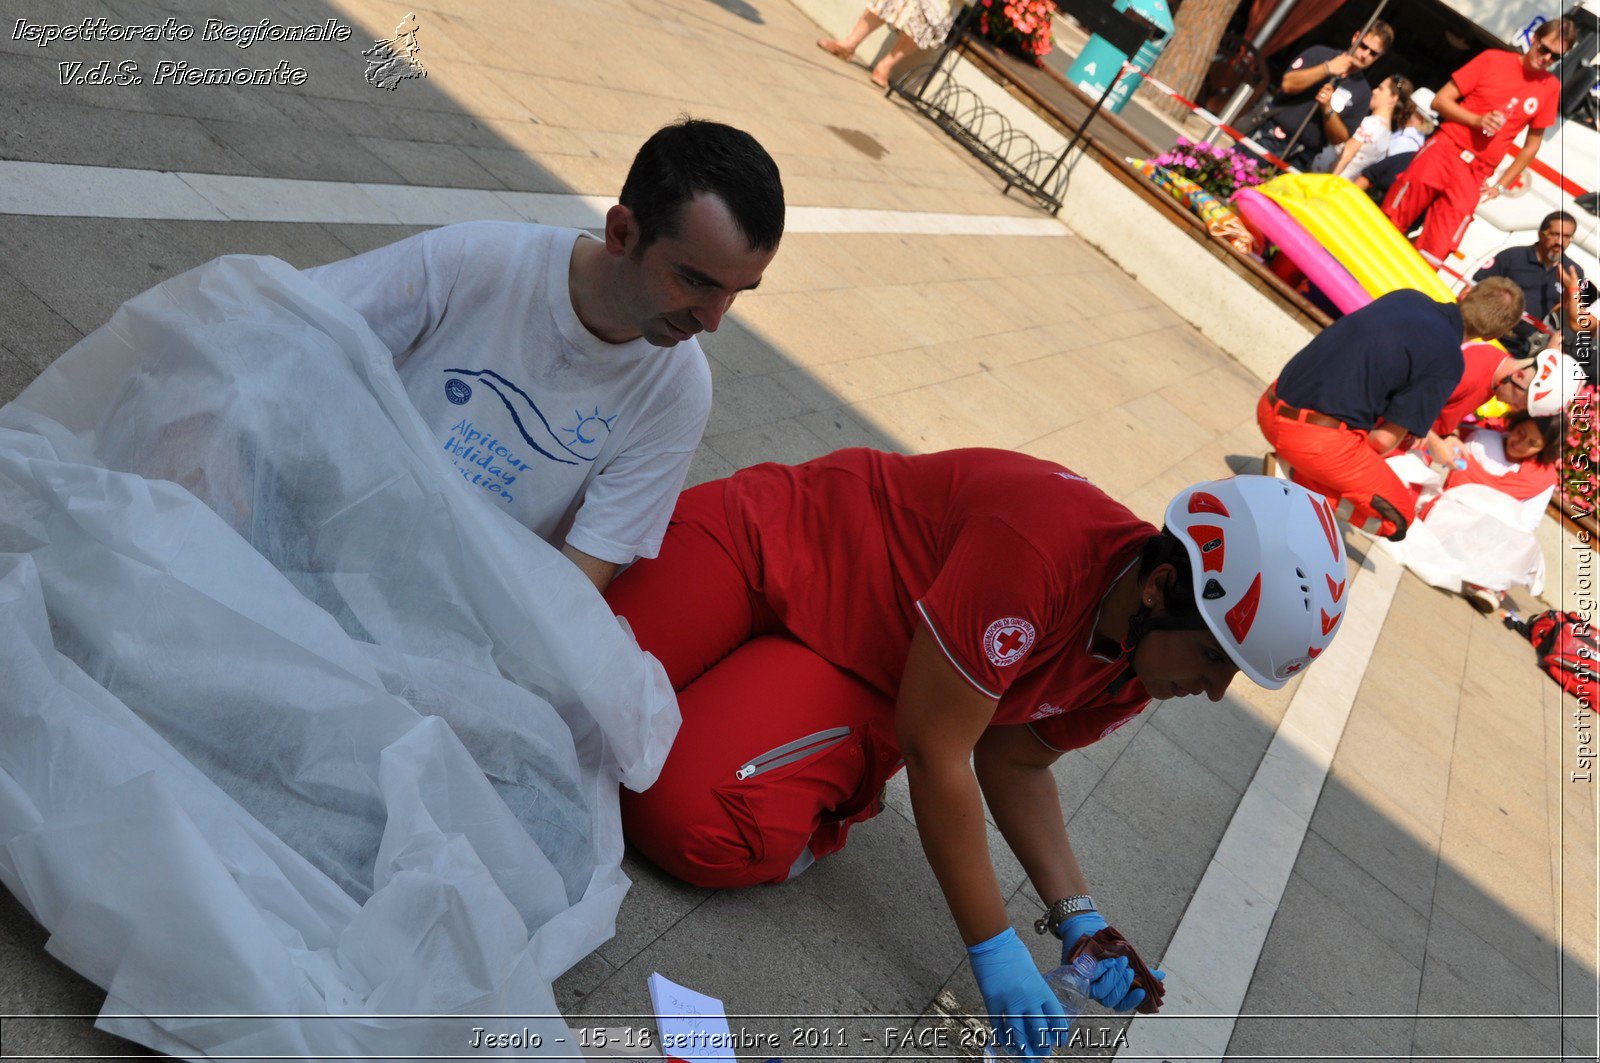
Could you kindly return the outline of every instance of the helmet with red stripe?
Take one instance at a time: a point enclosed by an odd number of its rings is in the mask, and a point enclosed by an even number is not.
[[[1240,476],[1193,485],[1176,495],[1165,512],[1166,530],[1184,546],[1190,562],[1195,606],[1205,624],[1240,670],[1261,686],[1278,689],[1325,650],[1335,636],[1348,600],[1346,555],[1332,507],[1325,498],[1287,481],[1265,476]]]
[[[1587,377],[1579,363],[1564,352],[1546,350],[1537,356],[1533,364],[1534,373],[1527,390],[1527,411],[1531,416],[1538,417],[1562,413],[1576,398],[1587,382]]]

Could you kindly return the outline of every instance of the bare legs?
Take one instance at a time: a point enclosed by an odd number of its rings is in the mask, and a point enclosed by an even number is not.
[[[864,10],[849,34],[841,40],[824,38],[817,41],[817,46],[843,60],[849,60],[868,35],[883,25],[884,20],[869,10]],[[890,49],[872,70],[871,81],[882,88],[887,88],[889,76],[894,66],[915,49],[915,43],[906,33],[900,33]]]
[[[894,66],[916,49],[914,40],[907,34],[901,33],[891,48],[873,69],[870,80],[880,88],[887,88],[889,76]]]
[[[869,10],[863,10],[857,22],[848,35],[843,40],[819,39],[817,43],[819,47],[843,60],[851,59],[855,51],[869,34],[884,24],[884,20]]]

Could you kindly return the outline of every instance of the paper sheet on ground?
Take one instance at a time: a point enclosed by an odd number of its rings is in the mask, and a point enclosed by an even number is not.
[[[651,973],[648,984],[663,1055],[693,1063],[714,1063],[738,1059],[731,1047],[732,1037],[722,1002],[671,981],[658,973]]]

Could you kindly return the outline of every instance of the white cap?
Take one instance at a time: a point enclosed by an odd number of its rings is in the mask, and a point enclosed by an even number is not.
[[[1535,375],[1528,389],[1528,414],[1539,417],[1562,413],[1574,400],[1587,383],[1587,377],[1579,363],[1563,352],[1547,350],[1537,356],[1534,363]]]
[[[1435,94],[1434,90],[1423,87],[1414,90],[1410,98],[1416,110],[1431,121],[1437,124],[1439,120],[1439,116],[1433,108]]]

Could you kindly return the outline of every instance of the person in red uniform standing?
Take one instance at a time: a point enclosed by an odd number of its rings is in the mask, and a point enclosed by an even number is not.
[[[623,798],[623,824],[634,846],[669,873],[701,886],[734,887],[783,882],[844,845],[849,829],[879,812],[883,785],[904,765],[922,846],[946,897],[998,1035],[1024,1055],[1045,1055],[1068,1034],[1059,1004],[1011,924],[987,849],[983,799],[1048,909],[1034,929],[1061,937],[1064,957],[1087,951],[1097,959],[1093,993],[1111,1008],[1155,1010],[1162,981],[1100,914],[1070,846],[1051,765],[1063,752],[1094,743],[1135,717],[1151,699],[1201,695],[1218,701],[1238,670],[1266,687],[1279,688],[1328,646],[1343,615],[1347,574],[1342,543],[1329,502],[1283,481],[1253,476],[1196,485],[1173,499],[1160,532],[1059,464],[1005,451],[963,450],[909,457],[856,448],[794,466],[764,464],[684,492],[658,559],[639,562],[615,581],[606,598],[665,667],[678,692],[683,724],[655,787]]]
[[[1499,335],[1520,317],[1524,304],[1521,289],[1505,278],[1491,278],[1464,293],[1459,304],[1438,302],[1411,288],[1390,292],[1331,324],[1291,359],[1258,401],[1257,420],[1262,433],[1293,480],[1338,502],[1338,515],[1366,531],[1397,541],[1403,540],[1412,516],[1411,494],[1383,458],[1412,436],[1422,438],[1429,432],[1464,374],[1463,342],[1489,335]]]
[[[1526,54],[1495,50],[1481,53],[1453,74],[1450,82],[1434,96],[1434,107],[1443,120],[1440,128],[1390,189],[1382,210],[1402,232],[1408,232],[1421,217],[1423,229],[1414,246],[1437,266],[1457,247],[1481,199],[1493,198],[1515,183],[1539,149],[1545,130],[1558,118],[1560,82],[1548,69],[1576,41],[1576,26],[1564,17],[1539,27]],[[1494,172],[1523,128],[1528,131],[1522,148],[1497,181]]]

